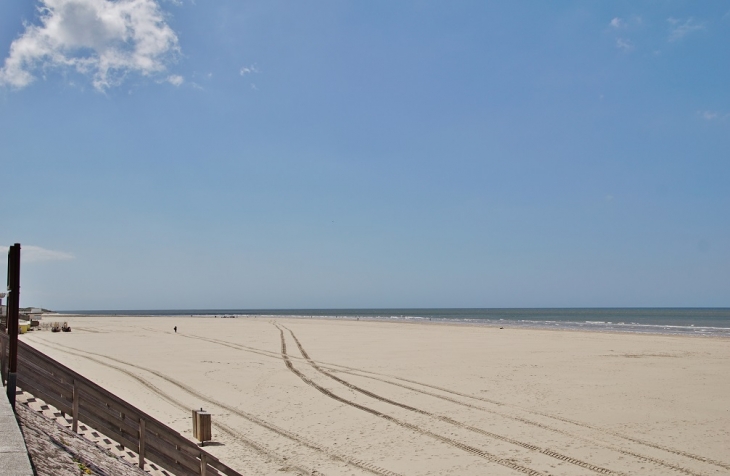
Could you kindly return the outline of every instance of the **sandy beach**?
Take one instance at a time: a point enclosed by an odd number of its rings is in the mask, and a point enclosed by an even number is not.
[[[259,317],[219,318],[82,316],[66,318],[74,330],[70,333],[32,332],[22,339],[192,438],[190,409],[202,407],[213,414],[214,443],[205,447],[227,464],[245,474],[410,475],[549,475],[623,474],[650,475],[730,475],[730,339],[521,329],[447,324]]]

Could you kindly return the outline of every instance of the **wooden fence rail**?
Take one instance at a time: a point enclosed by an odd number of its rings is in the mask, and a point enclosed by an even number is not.
[[[17,386],[72,417],[72,430],[78,432],[78,422],[83,423],[139,454],[139,467],[144,468],[145,458],[177,476],[241,476],[212,455],[164,424],[84,377],[20,340],[18,347],[18,361]],[[8,345],[8,336],[0,332],[0,364],[3,382],[5,382]]]

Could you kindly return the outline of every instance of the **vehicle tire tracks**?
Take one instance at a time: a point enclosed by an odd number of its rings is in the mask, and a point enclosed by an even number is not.
[[[283,330],[274,324],[280,330],[281,344],[281,353],[287,367],[291,371],[303,381],[325,395],[341,403],[358,409],[384,419],[390,422],[418,433],[427,436],[485,459],[489,461],[532,476],[546,476],[542,472],[520,465],[509,460],[441,435],[400,420],[376,410],[340,397],[327,389],[319,385],[307,377],[300,371],[294,367],[287,353],[286,347],[286,343]]]
[[[485,398],[458,392],[453,390],[400,377],[383,375],[384,376],[411,383],[435,389],[467,398],[474,399],[499,406],[509,406],[530,413],[571,424],[577,426],[608,434],[635,443],[684,457],[730,470],[730,464],[692,453],[658,444],[627,435],[608,429],[547,413],[529,409]],[[380,375],[374,372],[370,372],[341,366],[352,370]]]
[[[644,455],[576,434],[531,420],[517,416],[506,414],[437,394],[372,376],[364,375],[351,371],[346,371],[330,368],[329,370],[378,381],[454,403],[466,407],[486,412],[494,415],[523,423],[566,436],[614,451],[625,455],[634,457],[641,460],[663,466],[691,476],[704,476],[704,474],[695,472],[687,468],[656,458]]]
[[[381,378],[361,374],[370,374],[394,379],[438,390],[455,395],[492,404],[496,406],[511,407],[526,412],[603,433],[638,444],[726,469],[730,469],[730,464],[684,451],[657,444],[616,432],[612,430],[554,415],[513,405],[482,397],[467,394],[442,387],[408,379],[350,367],[338,364],[324,363],[323,365],[333,371],[369,378],[455,403],[518,421],[596,444],[619,452],[664,466],[693,476],[703,476],[703,474],[654,457],[639,454],[602,443],[599,443],[583,437],[527,419],[498,412],[463,402],[430,392],[400,384]],[[350,371],[345,371],[331,367],[345,368]]]
[[[481,397],[474,396],[445,388],[404,378],[327,362],[319,362],[319,365],[333,372],[338,372],[379,381],[387,384],[444,400],[466,407],[474,409],[523,423],[602,447],[647,462],[662,466],[690,476],[706,476],[704,474],[659,458],[642,454],[606,443],[579,435],[532,420],[478,406],[449,397],[388,380],[393,379],[441,391],[462,397],[485,402],[500,407],[511,407],[521,411],[561,421],[610,435],[681,456],[681,450],[673,451],[669,448],[665,450],[651,443],[642,441],[602,428],[567,420],[560,417]],[[281,359],[280,355],[272,352],[216,339],[182,334],[186,337],[205,341],[242,351],[251,352],[271,358]]]
[[[381,468],[371,463],[339,453],[309,440],[285,429],[279,427],[260,418],[202,394],[194,389],[157,371],[149,369],[112,357],[87,351],[82,354],[75,349],[59,344],[53,345],[44,340],[50,348],[54,348],[59,351],[68,353],[94,361],[102,365],[118,370],[136,380],[169,402],[177,405],[171,397],[148,381],[127,370],[88,356],[84,354],[88,353],[148,372],[209,403],[229,411],[234,414],[292,441],[296,443],[322,453],[334,460],[351,465],[368,472],[381,476],[403,476],[397,473]],[[72,351],[60,349],[56,345],[74,350]],[[229,427],[229,431],[236,432]],[[261,445],[255,444],[254,448]],[[184,406],[185,411],[189,409]]]
[[[575,425],[606,433],[632,442],[657,449],[680,456],[723,468],[730,471],[730,464],[684,451],[672,448],[659,444],[648,442],[644,440],[619,433],[612,430],[598,427],[566,418],[535,411],[533,413]]]
[[[225,424],[215,421],[213,425],[236,440],[241,442],[253,449],[258,453],[269,457],[281,464],[287,465],[305,475],[324,474],[316,470],[299,465],[270,450],[264,446],[252,440]],[[187,405],[169,395],[149,381],[122,368],[80,353],[59,348],[47,342],[46,345],[58,351],[84,358],[92,361],[104,366],[118,371],[133,379],[175,407],[187,413],[189,409]],[[109,358],[100,354],[93,354],[103,357]]]
[[[294,333],[289,329],[282,325],[291,335],[298,347],[302,355],[312,367],[325,376],[353,390],[372,398],[440,421],[495,439],[555,458],[601,474],[620,475],[623,473],[598,466],[560,453],[556,451],[520,441],[460,422],[451,418],[433,413],[383,397],[353,384],[326,371],[314,362],[309,356]]]

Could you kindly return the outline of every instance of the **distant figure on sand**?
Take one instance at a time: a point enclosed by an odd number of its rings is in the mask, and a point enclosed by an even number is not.
[[[175,326],[174,328],[175,334],[177,331],[177,326]]]

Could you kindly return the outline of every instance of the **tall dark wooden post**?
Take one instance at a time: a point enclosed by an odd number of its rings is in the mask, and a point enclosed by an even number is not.
[[[21,245],[17,243],[11,246],[8,255],[8,284],[7,313],[7,324],[9,340],[9,361],[7,379],[7,397],[12,407],[15,408],[16,393],[17,363],[19,311],[20,275],[20,257]]]
[[[0,345],[0,378],[2,386],[4,387],[6,382],[6,353],[7,351],[5,341],[4,339]],[[6,297],[6,293],[2,292],[4,293],[0,293],[0,334],[5,334],[6,330],[6,312],[2,312],[2,299]]]
[[[5,293],[0,293],[0,332],[5,332],[5,322],[6,318],[5,317],[5,313],[2,312],[2,303],[4,296],[5,298]]]

